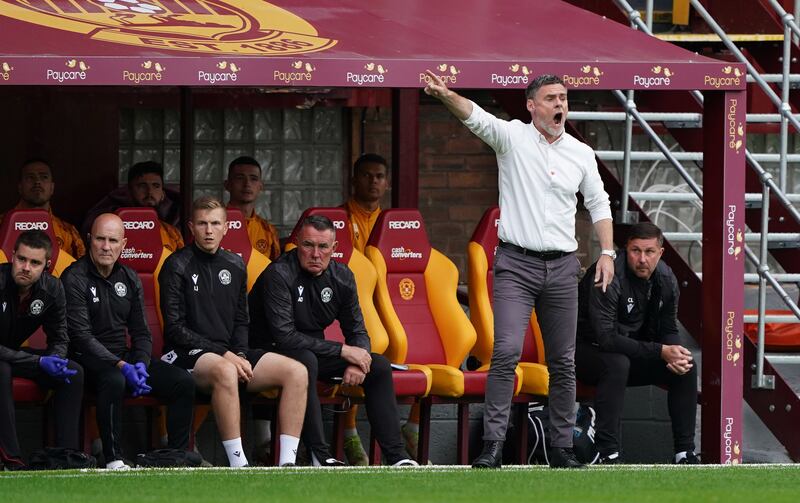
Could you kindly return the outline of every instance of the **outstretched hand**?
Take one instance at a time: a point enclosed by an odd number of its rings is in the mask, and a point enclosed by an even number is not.
[[[429,95],[441,100],[446,96],[449,90],[443,80],[438,76],[430,70],[426,70],[426,74],[430,77],[430,81],[429,81],[424,89],[424,92]]]

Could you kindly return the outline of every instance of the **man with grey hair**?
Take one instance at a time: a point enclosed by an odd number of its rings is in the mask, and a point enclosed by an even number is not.
[[[542,332],[549,375],[549,408],[553,451],[549,463],[553,468],[582,468],[572,450],[575,392],[575,334],[577,319],[577,277],[580,265],[576,257],[575,218],[578,190],[583,194],[585,207],[589,210],[602,250],[593,280],[604,290],[614,275],[613,230],[608,196],[603,187],[592,150],[563,130],[568,110],[567,91],[561,79],[553,75],[542,75],[533,80],[526,90],[526,106],[532,120],[529,125],[518,120],[506,121],[493,116],[471,101],[450,90],[438,76],[429,71],[425,93],[438,99],[475,134],[496,151],[499,174],[499,204],[501,212],[498,233],[500,240],[494,263],[494,347],[485,396],[483,452],[473,463],[474,468],[500,468],[514,385],[515,373],[531,312],[535,306]]]

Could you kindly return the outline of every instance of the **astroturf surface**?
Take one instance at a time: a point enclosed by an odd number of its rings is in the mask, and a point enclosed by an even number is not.
[[[501,470],[480,471],[454,467],[432,467],[416,469],[259,469],[136,470],[109,473],[102,470],[82,472],[77,471],[0,473],[0,497],[3,502],[59,502],[63,501],[116,503],[177,502],[290,502],[294,503],[345,501],[355,503],[378,501],[399,501],[416,503],[426,501],[489,502],[651,502],[794,503],[800,500],[800,466],[772,465],[748,465],[732,467],[684,467],[650,466],[596,467],[579,471],[550,470],[542,467],[505,468]]]

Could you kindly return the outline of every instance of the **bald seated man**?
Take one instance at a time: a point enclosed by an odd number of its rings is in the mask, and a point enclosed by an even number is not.
[[[127,469],[120,446],[123,400],[127,393],[133,396],[154,395],[167,404],[168,447],[181,450],[188,448],[195,391],[194,379],[186,370],[155,359],[151,361],[152,337],[145,317],[142,284],[135,271],[119,262],[120,255],[126,244],[123,222],[116,214],[107,213],[97,216],[91,228],[88,254],[69,266],[61,277],[66,292],[68,333],[72,344],[72,357],[85,368],[87,385],[97,396],[96,418],[103,446],[103,452],[107,469]]]

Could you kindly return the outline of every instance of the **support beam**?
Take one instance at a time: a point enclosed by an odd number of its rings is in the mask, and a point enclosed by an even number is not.
[[[705,93],[704,119],[704,177],[707,189],[713,185],[714,190],[705,190],[703,205],[703,348],[702,381],[702,452],[706,463],[737,464],[742,461],[743,356],[743,312],[744,290],[741,278],[744,273],[745,258],[743,237],[744,231],[745,139],[743,132],[746,108],[746,91]]]
[[[181,232],[186,240],[188,230],[187,223],[191,216],[191,210],[193,198],[193,153],[194,111],[191,87],[180,87],[180,175],[182,206],[181,217]]]
[[[419,89],[392,89],[392,207],[418,208],[419,190],[418,185],[419,173]]]

